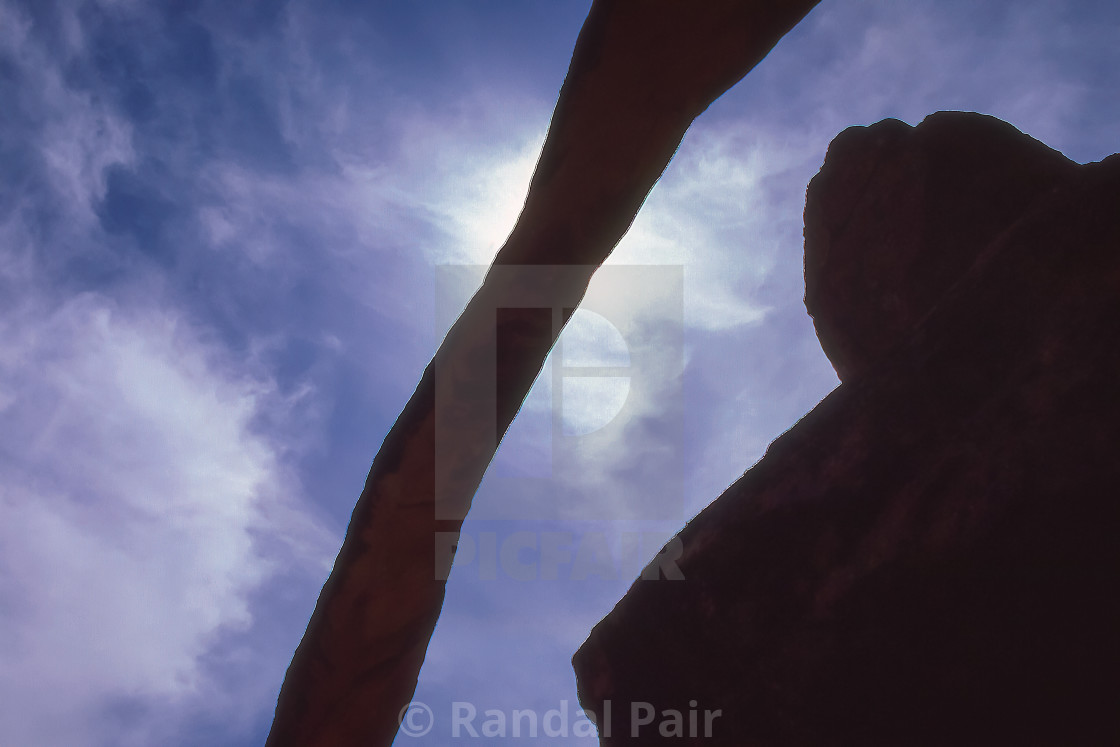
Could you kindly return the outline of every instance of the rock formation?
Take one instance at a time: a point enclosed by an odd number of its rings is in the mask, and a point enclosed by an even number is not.
[[[915,130],[899,120],[886,120],[871,128],[853,128],[842,133],[831,143],[825,168],[813,179],[805,209],[806,306],[814,321],[822,346],[843,381],[869,369],[900,343],[972,264],[982,249],[1024,213],[1036,199],[1068,173],[1072,165],[1063,155],[1036,141],[1009,135],[1009,127],[981,118],[963,131],[960,118],[947,113],[932,116]]]
[[[1120,399],[1114,394],[1120,363],[1120,158],[1079,166],[999,120],[975,114],[938,113],[913,128],[893,119],[838,135],[808,191],[806,209],[806,303],[843,384],[771,446],[763,459],[681,531],[683,581],[637,581],[574,657],[582,705],[597,714],[603,744],[806,745],[1120,745],[1120,505],[1115,488],[1120,481]]]
[[[378,453],[354,511],[344,544],[285,678],[268,742],[269,746],[328,747],[390,745],[396,732],[401,709],[410,699],[443,599],[445,581],[459,529],[485,469],[560,331],[552,322],[554,308],[568,313],[579,304],[591,276],[623,235],[693,119],[764,56],[819,0],[643,0],[637,3],[596,0],[582,28],[522,214],[481,288],[447,336]]]

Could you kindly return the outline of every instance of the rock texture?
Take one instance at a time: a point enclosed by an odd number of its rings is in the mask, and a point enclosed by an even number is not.
[[[449,333],[377,455],[354,511],[344,544],[282,685],[268,746],[329,747],[389,745],[394,739],[402,706],[410,700],[442,602],[454,542],[482,475],[560,330],[552,325],[552,309],[571,310],[579,304],[591,276],[622,236],[694,118],[766,55],[773,45],[814,6],[818,0],[735,0],[619,2],[596,0],[581,31],[522,214],[481,288]]]
[[[825,166],[811,183],[805,213],[806,306],[815,323],[819,339],[843,382],[866,371],[902,342],[976,259],[980,252],[1070,172],[1072,162],[1040,142],[1021,136],[1000,120],[975,115],[964,130],[958,113],[933,114],[915,130],[899,120],[888,119],[871,128],[852,128],[839,135],[830,146]]]
[[[1120,158],[1079,166],[1000,121],[974,114],[940,112],[913,129],[893,119],[840,134],[808,191],[806,211],[806,302],[843,384],[770,447],[765,457],[681,532],[683,581],[638,581],[574,657],[582,706],[598,714],[605,744],[806,745],[1120,745],[1120,498],[1120,459],[1120,399],[1114,391],[1120,368]],[[674,734],[673,710],[682,712],[684,737]],[[708,735],[703,733],[705,711],[718,711]],[[690,711],[698,714],[696,738],[689,737]]]

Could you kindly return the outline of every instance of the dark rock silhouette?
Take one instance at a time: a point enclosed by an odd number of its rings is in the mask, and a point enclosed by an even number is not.
[[[971,265],[982,249],[1024,213],[1074,166],[1064,156],[993,118],[970,117],[966,126],[957,113],[932,114],[917,130],[898,120],[886,120],[871,128],[851,128],[833,139],[825,165],[811,184],[805,211],[806,307],[813,318],[822,346],[843,381],[867,370],[899,344]]]
[[[1080,166],[996,119],[975,114],[940,112],[913,129],[893,119],[840,134],[808,191],[806,210],[806,302],[843,384],[770,447],[764,458],[681,531],[683,581],[637,581],[574,657],[582,705],[598,715],[603,743],[742,745],[1120,745],[1120,541],[1120,459],[1120,398],[1115,393],[1120,361],[1120,156]]]
[[[375,459],[340,552],[282,686],[268,746],[328,747],[388,745],[393,741],[402,707],[409,701],[444,597],[444,586],[458,532],[487,465],[561,329],[552,324],[553,308],[567,314],[578,305],[592,274],[622,236],[694,118],[757,63],[819,0],[734,0],[617,2],[596,0],[581,31],[523,211],[483,285],[449,333]]]

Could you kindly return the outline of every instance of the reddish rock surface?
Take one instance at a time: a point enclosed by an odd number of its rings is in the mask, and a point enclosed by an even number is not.
[[[1006,125],[975,114],[941,113],[912,128],[892,120],[839,135],[807,197],[807,303],[844,383],[770,447],[765,457],[681,532],[683,581],[638,581],[574,656],[582,705],[604,721],[610,700],[611,730],[602,743],[741,745],[1120,745],[1120,498],[1120,399],[1115,393],[1120,360],[1120,156],[1079,167]],[[661,736],[658,725],[673,729],[671,709],[682,712],[684,738]],[[709,734],[703,734],[704,711],[718,711]],[[692,711],[697,712],[697,736],[688,737]]]
[[[866,371],[906,338],[917,322],[926,316],[972,263],[982,248],[1026,213],[1076,165],[1062,155],[994,117],[946,112],[931,115],[916,130],[893,118],[870,127],[851,127],[833,140],[823,168],[810,185],[805,214],[806,307],[814,320],[820,343],[843,381]],[[967,137],[962,137],[961,121],[967,121]]]
[[[268,742],[269,747],[371,747],[392,743],[402,707],[410,700],[442,602],[450,550],[488,463],[560,331],[553,327],[551,310],[576,308],[592,275],[622,236],[694,118],[768,53],[772,46],[816,4],[817,0],[706,0],[702,3],[659,0],[626,3],[596,0],[581,31],[522,214],[483,285],[449,333],[375,459],[333,569],[285,678]]]

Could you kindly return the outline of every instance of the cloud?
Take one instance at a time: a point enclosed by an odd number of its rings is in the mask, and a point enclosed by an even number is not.
[[[390,116],[396,137],[392,154],[382,153],[374,165],[352,146],[335,153],[355,189],[356,197],[366,203],[365,225],[404,212],[426,221],[439,230],[438,241],[415,246],[430,264],[488,265],[506,239],[520,212],[544,137],[547,110],[543,104],[480,93],[476,96],[464,97],[463,109],[450,117],[436,120],[421,112],[405,110]]]
[[[114,699],[135,698],[171,704],[191,702],[212,686],[201,660],[224,633],[247,630],[255,622],[248,600],[277,569],[269,545],[279,543],[303,562],[324,570],[332,541],[303,507],[274,446],[251,426],[261,406],[279,404],[273,385],[229,369],[218,350],[172,314],[157,308],[122,308],[102,296],[83,295],[52,309],[32,302],[0,323],[0,486],[1,645],[7,647],[0,691],[8,716],[0,727],[0,741],[13,744],[83,745],[100,743],[97,731],[83,732]]]
[[[212,237],[208,264],[184,231],[132,231],[152,218],[144,199],[157,191],[174,196],[175,215],[189,215],[201,181],[179,162],[184,154],[155,145],[113,103],[114,99],[79,73],[88,59],[90,29],[77,21],[79,3],[58,6],[59,42],[8,3],[0,3],[0,55],[17,81],[2,132],[14,146],[0,152],[15,187],[0,194],[0,565],[0,697],[5,702],[0,743],[77,747],[189,743],[201,723],[221,723],[225,738],[250,728],[270,703],[339,540],[304,494],[299,466],[306,449],[318,440],[322,397],[311,378],[281,387],[268,348],[274,341],[250,319],[237,319],[242,346],[236,354],[205,312],[216,296],[176,292],[177,273],[208,265],[211,279],[229,269],[230,242],[242,241],[298,200],[259,193],[260,182],[235,169],[196,163],[203,178],[233,174],[222,183],[238,200],[201,227],[228,231]],[[106,230],[105,215],[133,233],[139,249],[180,257],[178,263],[144,264]],[[152,182],[151,163],[175,177],[167,183]],[[301,604],[286,601],[298,589]]]
[[[95,207],[104,197],[106,190],[106,169],[115,164],[130,164],[135,158],[130,125],[101,100],[86,92],[78,91],[68,85],[56,55],[34,37],[30,20],[6,3],[0,6],[0,58],[11,59],[18,84],[6,104],[14,137],[30,140],[26,144],[42,166],[44,178],[60,199],[72,207],[70,219],[83,226],[96,222]],[[80,52],[85,40],[71,8],[63,7],[58,10],[64,43],[60,53],[70,56]],[[17,131],[14,123],[25,125]]]
[[[709,126],[703,120],[695,124],[636,218],[634,224],[609,259],[608,264],[662,264],[685,266],[685,319],[687,326],[704,329],[726,329],[762,321],[766,310],[750,292],[765,279],[790,222],[780,210],[771,209],[768,180],[787,169],[791,155],[781,143],[765,139],[765,134],[739,130],[732,126]]]
[[[935,110],[974,110],[998,116],[1077,159],[1102,122],[1114,122],[1116,105],[1099,97],[1101,88],[1097,70],[1111,69],[1115,48],[1111,41],[1117,21],[1091,2],[1058,4],[1043,2],[973,4],[921,2],[888,5],[868,0],[847,3],[823,3],[727,98],[739,100],[734,107],[751,120],[781,125],[788,131],[812,132],[824,144],[842,128],[855,124],[870,124],[888,116],[915,124]],[[1114,149],[1114,144],[1100,142],[1100,147]]]

